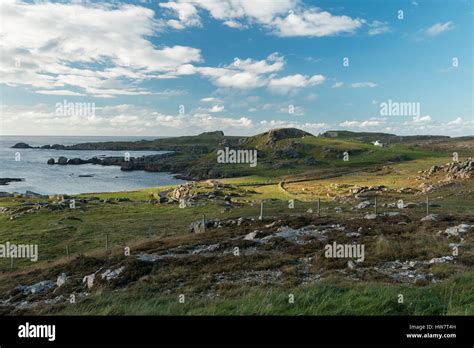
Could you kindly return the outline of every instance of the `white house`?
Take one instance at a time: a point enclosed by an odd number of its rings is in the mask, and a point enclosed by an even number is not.
[[[383,147],[386,146],[378,140],[377,140],[374,142],[372,143],[376,146]]]

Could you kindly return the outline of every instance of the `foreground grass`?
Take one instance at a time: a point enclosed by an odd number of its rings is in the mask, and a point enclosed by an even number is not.
[[[178,302],[179,293],[167,295],[154,293],[142,287],[128,290],[127,292],[118,292],[98,294],[76,304],[63,307],[55,314],[66,315],[210,315],[474,315],[474,272],[448,279],[444,282],[424,287],[408,287],[399,285],[367,284],[352,284],[329,280],[316,284],[307,285],[287,290],[275,287],[257,288],[240,287],[227,292],[222,296],[197,297],[190,293],[185,293],[185,304]],[[405,303],[398,303],[399,294],[403,295]],[[294,303],[289,303],[289,294],[294,294]]]

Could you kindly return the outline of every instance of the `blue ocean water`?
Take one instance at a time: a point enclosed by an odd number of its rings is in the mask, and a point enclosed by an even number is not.
[[[84,137],[68,136],[0,136],[0,178],[25,178],[23,182],[12,182],[8,185],[0,185],[0,191],[23,193],[27,190],[42,194],[69,194],[103,192],[114,192],[131,190],[150,187],[183,183],[183,180],[174,179],[170,173],[161,173],[140,171],[122,172],[119,166],[105,166],[89,164],[77,165],[47,165],[47,159],[52,158],[57,158],[61,156],[72,158],[78,157],[84,159],[102,156],[124,156],[124,151],[73,151],[34,149],[14,149],[10,147],[19,142],[25,142],[32,146],[39,146],[51,144],[69,145],[87,142],[116,141],[135,141],[145,139],[153,139],[157,137],[100,137],[88,136]],[[128,151],[131,157],[136,157],[153,154],[164,153],[159,151]],[[16,160],[16,153],[20,153],[20,161]],[[79,177],[79,175],[92,175],[92,177]]]

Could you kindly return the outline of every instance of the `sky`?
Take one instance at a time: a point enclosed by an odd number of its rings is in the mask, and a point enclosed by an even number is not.
[[[401,0],[397,1],[357,0],[274,0],[76,1],[25,1],[1,0],[0,5],[0,135],[60,135],[161,136],[192,135],[207,131],[222,130],[229,135],[252,135],[275,128],[294,127],[316,134],[329,130],[374,131],[403,135],[430,134],[457,136],[474,135],[473,100],[474,93],[473,62],[474,2],[470,0]]]

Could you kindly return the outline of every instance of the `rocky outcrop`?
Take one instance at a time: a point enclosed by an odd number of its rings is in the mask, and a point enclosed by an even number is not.
[[[189,183],[189,184],[180,185],[172,191],[171,195],[171,199],[175,201],[179,201],[183,199],[185,199],[185,200],[194,198],[196,194],[191,191],[197,186],[193,183]]]
[[[34,294],[42,292],[49,289],[53,288],[55,284],[54,282],[49,280],[45,280],[32,285],[26,286],[28,285],[21,285],[17,286],[17,289],[23,292],[23,294]]]
[[[222,131],[211,131],[209,132],[204,132],[198,135],[199,136],[217,136],[222,137],[224,136],[224,132]]]
[[[267,139],[266,141],[266,145],[273,145],[278,141],[284,139],[297,138],[301,138],[305,136],[313,136],[313,135],[307,132],[294,128],[282,128],[280,129],[273,129],[267,132],[266,135]]]
[[[429,170],[421,171],[418,173],[423,175],[418,179],[423,179],[428,178],[441,173],[445,173],[445,180],[461,179],[465,179],[473,177],[474,169],[474,158],[468,158],[463,161],[451,162],[444,165],[434,165]]]
[[[214,221],[208,220],[199,220],[190,224],[189,229],[191,233],[202,233],[206,232],[206,228],[212,228],[210,227],[214,226]]]
[[[27,149],[34,148],[29,145],[29,144],[22,142],[20,142],[16,144],[11,147],[11,148],[22,149]]]
[[[464,224],[460,224],[460,225],[447,228],[444,232],[446,234],[450,237],[462,235],[467,234],[474,225]]]

